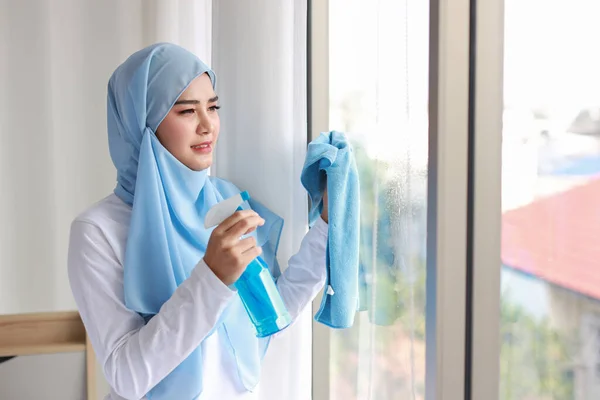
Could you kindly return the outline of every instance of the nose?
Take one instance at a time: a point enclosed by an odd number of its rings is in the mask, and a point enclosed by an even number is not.
[[[197,134],[209,134],[213,132],[214,128],[214,126],[210,117],[204,113],[199,113],[199,119],[197,129]]]

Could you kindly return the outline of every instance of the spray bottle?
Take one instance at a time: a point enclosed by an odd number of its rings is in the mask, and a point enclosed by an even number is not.
[[[238,280],[232,284],[238,292],[248,314],[256,329],[257,337],[267,337],[286,328],[291,323],[291,319],[266,263],[260,256],[259,256],[252,260]],[[235,212],[242,209],[241,204],[249,199],[249,194],[245,191],[218,203],[207,212],[205,219],[205,225],[207,229],[218,225]]]

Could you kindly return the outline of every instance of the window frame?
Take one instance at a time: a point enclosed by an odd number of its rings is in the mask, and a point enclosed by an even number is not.
[[[471,67],[473,78],[471,147],[472,194],[471,220],[472,238],[471,255],[472,259],[471,334],[471,366],[470,371],[471,399],[481,399],[498,400],[500,396],[500,306],[501,290],[500,286],[501,272],[501,220],[502,132],[504,85],[503,73],[504,61],[504,0],[472,0],[472,19],[476,20],[475,31],[471,33],[473,54]]]
[[[467,328],[468,250],[468,224],[469,176],[470,112],[471,0],[430,0],[430,22],[429,89],[430,107],[428,185],[427,252],[426,361],[426,400],[464,400],[467,393],[465,389],[467,360],[470,356],[467,352]],[[308,0],[308,141],[329,129],[329,36],[328,32],[329,0],[312,1]],[[329,367],[331,354],[329,329],[313,321],[312,382],[313,400],[330,400]],[[321,295],[313,302],[313,313],[318,310],[321,300]]]

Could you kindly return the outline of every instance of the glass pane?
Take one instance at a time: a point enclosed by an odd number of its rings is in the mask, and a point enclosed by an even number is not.
[[[360,260],[361,265],[360,310],[351,329],[331,331],[331,400],[370,399],[424,399],[425,364],[426,199],[428,152],[428,41],[429,17],[428,2],[419,0],[392,0],[372,2],[361,0],[329,0],[330,68],[330,129],[345,132],[353,143],[361,182],[361,237]]]
[[[600,2],[596,0],[505,0],[505,83],[503,143],[501,326],[501,400],[600,400],[600,233],[600,57],[596,54],[600,32]]]

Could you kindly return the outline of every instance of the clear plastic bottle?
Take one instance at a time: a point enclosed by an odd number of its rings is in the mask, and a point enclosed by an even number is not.
[[[262,257],[258,257],[251,261],[242,275],[232,286],[236,289],[249,316],[256,329],[257,337],[266,337],[278,332],[290,325],[291,317],[285,306],[268,266]],[[216,204],[207,214],[205,221],[205,228],[216,226],[236,211],[241,210],[240,204],[250,198],[246,191]]]

